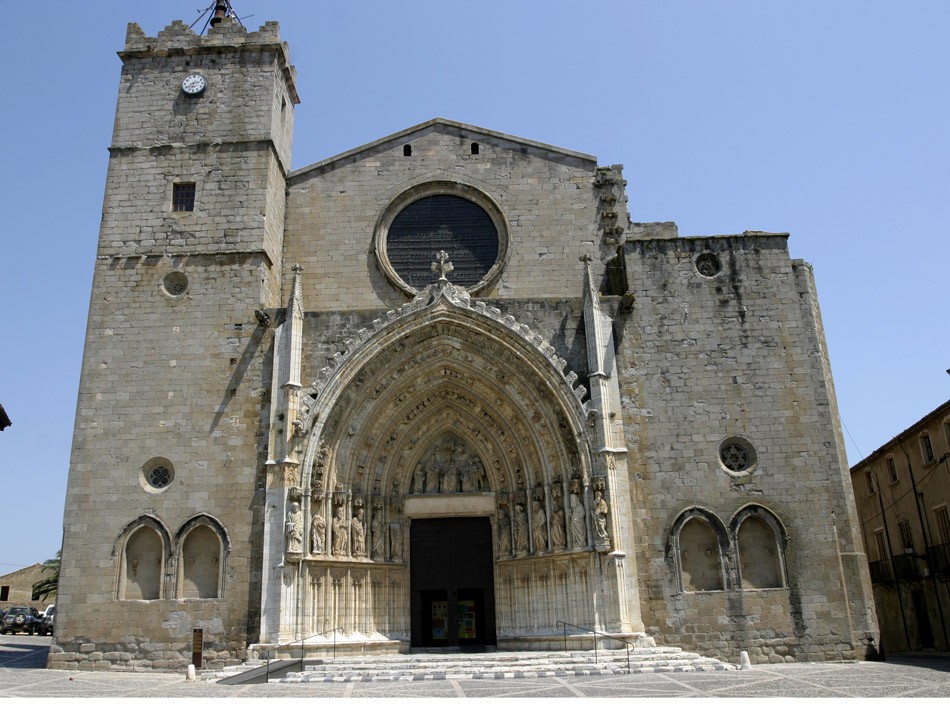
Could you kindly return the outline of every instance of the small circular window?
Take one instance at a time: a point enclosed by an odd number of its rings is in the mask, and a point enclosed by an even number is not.
[[[155,491],[159,491],[168,487],[174,479],[174,466],[168,459],[161,457],[157,457],[151,459],[145,463],[142,469],[141,475],[144,486],[149,490]]]
[[[380,218],[376,235],[376,253],[381,269],[396,286],[409,294],[414,294],[440,279],[431,267],[438,253],[445,251],[453,269],[445,275],[454,284],[475,292],[496,277],[506,259],[508,244],[506,222],[501,212],[487,196],[472,188],[463,185],[435,182],[414,187],[391,203]]]
[[[186,275],[179,271],[174,271],[167,274],[164,278],[163,283],[163,287],[166,293],[171,296],[179,296],[185,293],[188,286],[188,280]]]
[[[695,263],[697,271],[702,275],[706,277],[713,277],[719,274],[722,269],[721,262],[715,254],[711,253],[703,253],[696,258]]]
[[[723,441],[719,449],[719,458],[722,465],[725,469],[733,473],[741,473],[751,471],[756,466],[756,455],[751,443],[744,439],[737,437],[730,437]]]

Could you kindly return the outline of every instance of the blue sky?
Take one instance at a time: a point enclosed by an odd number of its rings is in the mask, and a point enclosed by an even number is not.
[[[950,397],[950,323],[947,297],[950,148],[948,89],[950,2],[888,3],[869,0],[579,2],[510,0],[506,2],[233,0],[249,29],[277,19],[299,75],[293,166],[298,168],[437,116],[594,154],[602,165],[623,163],[634,221],[677,221],[681,235],[734,233],[752,229],[791,233],[790,253],[813,264],[851,464]],[[8,71],[1,119],[4,138],[1,194],[5,219],[0,246],[5,321],[0,358],[0,399],[15,424],[0,434],[0,573],[44,560],[58,549],[81,359],[114,109],[126,23],[135,20],[152,37],[175,18],[191,23],[211,0],[0,2],[6,34],[0,52]]]

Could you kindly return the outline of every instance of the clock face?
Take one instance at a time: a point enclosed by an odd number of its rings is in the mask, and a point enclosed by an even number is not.
[[[197,74],[193,74],[186,77],[182,82],[181,87],[184,92],[189,95],[197,95],[201,93],[205,90],[207,83],[203,76]]]

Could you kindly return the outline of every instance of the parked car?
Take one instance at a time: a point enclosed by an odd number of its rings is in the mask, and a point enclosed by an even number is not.
[[[56,605],[51,605],[46,609],[42,615],[42,620],[39,632],[40,635],[48,636],[52,635],[55,621]]]
[[[14,634],[24,632],[33,635],[40,633],[42,623],[42,618],[37,610],[31,607],[12,607],[3,617],[0,623],[0,634]]]

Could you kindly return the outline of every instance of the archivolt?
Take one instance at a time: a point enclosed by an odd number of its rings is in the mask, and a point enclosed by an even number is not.
[[[337,368],[335,376],[312,403],[309,421],[311,435],[304,459],[304,472],[309,474],[318,453],[325,447],[330,462],[320,464],[324,472],[335,473],[336,484],[325,484],[367,494],[394,495],[408,492],[411,469],[434,443],[444,438],[458,439],[483,461],[490,489],[503,493],[586,475],[590,472],[590,451],[585,409],[569,378],[561,372],[564,364],[548,345],[510,318],[489,314],[483,304],[478,311],[434,293],[445,285],[430,287],[428,306],[406,311],[360,344]]]

